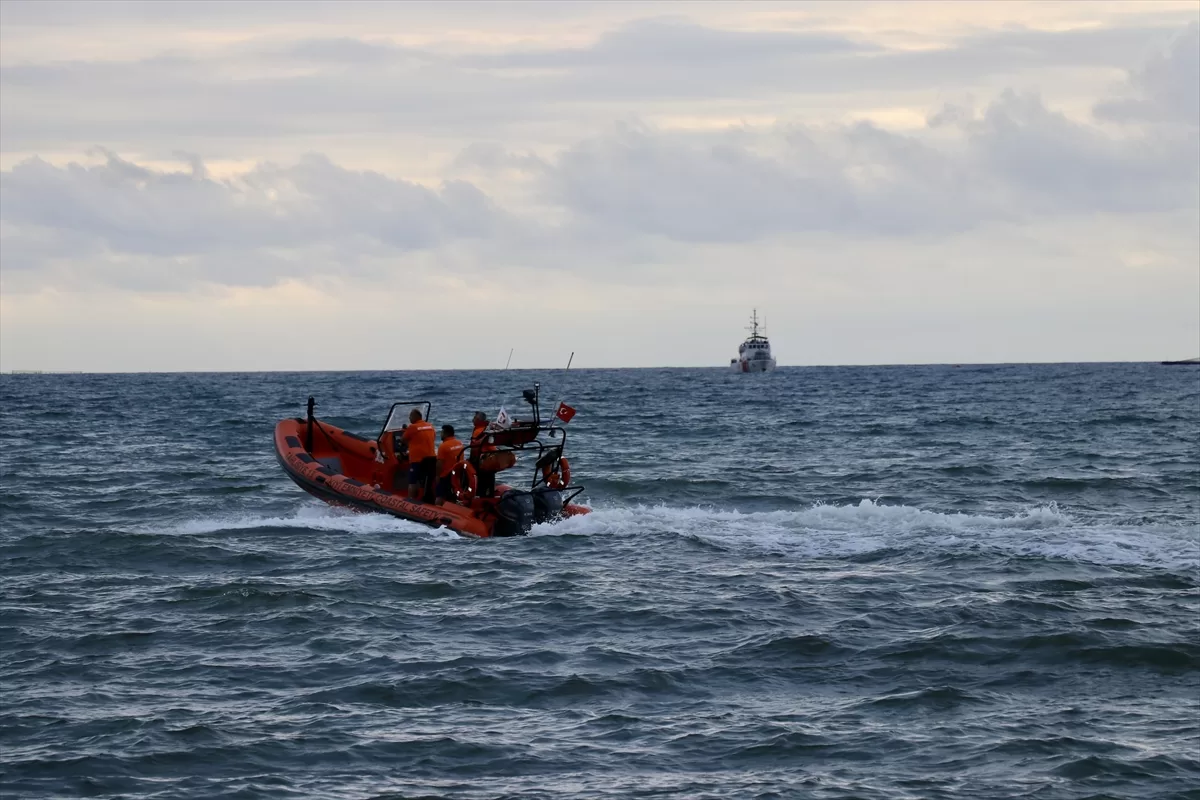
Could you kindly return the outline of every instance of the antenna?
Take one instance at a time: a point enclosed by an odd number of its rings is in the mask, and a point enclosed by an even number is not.
[[[559,391],[560,400],[555,404],[554,411],[554,418],[552,419],[550,427],[553,428],[557,419],[558,408],[562,405],[565,394],[566,386],[565,375],[564,380]],[[565,371],[568,375],[574,356],[574,351],[572,351],[569,358]],[[556,435],[552,433],[551,435]]]
[[[752,316],[752,326],[746,329],[752,333],[752,338],[757,338],[759,335],[758,331],[759,325],[757,318],[757,312],[754,308]]]

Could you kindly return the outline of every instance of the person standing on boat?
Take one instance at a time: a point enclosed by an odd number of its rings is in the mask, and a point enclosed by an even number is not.
[[[436,449],[436,436],[432,424],[423,419],[420,411],[414,408],[410,413],[410,424],[403,430],[402,437],[407,446],[409,457],[409,479],[408,492],[410,500],[419,500],[432,501],[437,466]]]
[[[455,466],[461,462],[463,457],[464,444],[455,437],[455,429],[450,424],[442,425],[442,442],[438,449],[437,456],[437,473],[438,477],[436,494],[437,502],[440,506],[452,497],[451,480],[450,475]]]
[[[473,430],[471,438],[471,450],[470,459],[477,472],[477,483],[478,495],[482,497],[493,496],[495,488],[495,472],[481,469],[481,458],[483,454],[496,450],[495,445],[487,441],[488,435],[488,422],[487,415],[481,411],[476,411],[473,418]]]

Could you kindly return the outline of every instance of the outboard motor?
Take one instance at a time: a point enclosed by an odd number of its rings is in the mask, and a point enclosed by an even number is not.
[[[493,536],[502,537],[509,537],[527,534],[531,529],[534,517],[535,509],[533,496],[529,493],[510,489],[503,494],[495,506],[495,511],[498,517],[493,530]]]
[[[533,523],[538,524],[555,521],[561,518],[564,505],[562,494],[560,490],[543,487],[532,492],[533,504]]]

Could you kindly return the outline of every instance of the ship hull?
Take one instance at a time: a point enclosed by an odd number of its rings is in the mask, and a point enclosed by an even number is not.
[[[741,373],[747,373],[766,372],[773,371],[776,367],[776,361],[774,358],[766,359],[744,360],[736,361],[731,364],[731,369],[736,372]]]

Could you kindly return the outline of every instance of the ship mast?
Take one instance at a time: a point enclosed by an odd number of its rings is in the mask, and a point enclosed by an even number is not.
[[[752,338],[759,338],[758,327],[757,312],[754,308],[752,318],[752,327],[748,329],[752,334]]]

